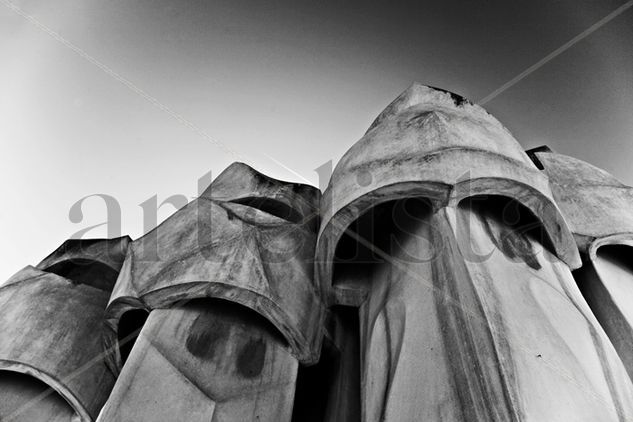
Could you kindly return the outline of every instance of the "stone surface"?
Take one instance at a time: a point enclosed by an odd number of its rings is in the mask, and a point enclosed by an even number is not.
[[[102,330],[104,313],[116,275],[122,264],[129,237],[109,240],[69,241],[36,267],[25,267],[0,288],[0,376],[13,377],[10,379],[3,377],[3,387],[0,391],[0,402],[14,404],[7,406],[31,421],[49,421],[57,414],[63,419],[71,412],[84,421],[93,420],[107,399],[114,382],[114,376],[107,368],[103,360]],[[93,254],[95,250],[112,250],[107,259],[103,253]],[[3,371],[20,373],[28,377],[17,378]],[[52,389],[41,395],[43,384]],[[18,397],[22,397],[23,405],[18,407]],[[6,414],[0,414],[0,419],[10,417]],[[27,381],[29,377],[37,379]],[[2,411],[9,411],[3,406]]]
[[[361,421],[465,420],[472,421],[510,421],[627,420],[633,417],[633,387],[611,342],[591,313],[569,271],[581,264],[575,241],[552,196],[547,180],[507,131],[490,114],[455,95],[415,84],[390,105],[337,165],[322,202],[323,221],[317,247],[316,274],[328,303],[360,307]]]
[[[113,351],[108,360],[114,370],[119,371],[122,365],[121,357],[116,346],[120,320],[123,314],[132,309],[153,309],[173,307],[185,300],[208,297],[228,300],[252,309],[268,319],[285,337],[298,359],[309,364],[318,360],[322,331],[324,309],[313,281],[313,261],[320,193],[317,189],[306,185],[283,182],[267,177],[240,163],[234,163],[215,179],[199,198],[173,214],[153,231],[133,242],[108,306],[106,341]]]
[[[0,391],[2,391],[2,398],[0,402],[0,420],[23,421],[71,422],[79,420],[74,410],[64,398],[45,384],[34,377],[17,372],[3,371],[0,375]]]
[[[543,245],[535,233],[522,233],[520,227],[504,222],[503,213],[509,205],[496,206],[485,201],[479,206],[464,203],[456,209],[445,208],[435,211],[427,201],[416,198],[394,202],[390,210],[380,209],[373,211],[374,243],[381,255],[369,260],[365,254],[355,270],[365,276],[367,298],[360,306],[362,385],[362,421],[458,420],[471,421],[560,421],[627,420],[633,416],[631,404],[633,388],[613,347],[585,303],[567,267]],[[392,236],[382,236],[382,229]]]
[[[626,367],[629,375],[633,377],[633,273],[632,263],[633,258],[633,188],[624,185],[608,173],[580,160],[549,151],[535,153],[535,158],[549,177],[553,193],[571,228],[583,257],[583,267],[576,271],[574,275],[589,305],[611,339]]]
[[[427,421],[618,422],[633,420],[633,206],[633,190],[598,168],[542,147],[525,152],[511,134],[484,109],[455,94],[415,83],[391,103],[337,165],[323,197],[315,187],[272,179],[239,162],[231,165],[197,198],[139,239],[69,240],[35,267],[26,267],[0,288],[0,420],[56,421],[164,421],[373,422]]]
[[[420,85],[414,84],[383,111],[362,139],[349,149],[334,169],[328,188],[324,193],[321,208],[322,221],[317,248],[317,273],[324,295],[334,295],[333,302],[338,302],[336,295],[345,293],[330,290],[333,282],[332,269],[336,246],[347,227],[366,211],[383,202],[405,197],[424,197],[433,200],[436,207],[454,205],[465,198],[483,194],[504,196],[516,199],[534,213],[543,224],[557,255],[572,268],[580,267],[580,259],[572,237],[559,210],[553,201],[547,179],[533,164],[512,135],[493,117],[483,109],[454,94]]]
[[[291,420],[298,362],[310,364],[318,360],[323,333],[324,307],[312,278],[320,192],[309,186],[283,182],[266,177],[243,164],[235,163],[214,180],[199,198],[178,211],[153,231],[133,242],[108,307],[106,344],[111,345],[110,364],[116,370],[122,369],[114,390],[101,416],[101,420],[155,420],[160,415],[187,420],[239,421],[246,420],[276,421]],[[151,311],[126,361],[118,344],[126,314],[135,309]],[[192,299],[216,299],[192,306]]]
[[[633,189],[623,184],[607,172],[583,161],[575,158],[551,152],[539,152],[535,154],[551,183],[551,188],[557,202],[565,217],[582,253],[592,255],[601,246],[607,244],[632,244],[633,234]]]
[[[290,421],[298,362],[280,333],[266,320],[249,309],[224,301],[198,300],[174,309],[161,309],[152,311],[126,363],[109,400],[99,417],[99,421],[205,421]]]

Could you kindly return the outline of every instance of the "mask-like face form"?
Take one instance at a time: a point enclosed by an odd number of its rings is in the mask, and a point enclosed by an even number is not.
[[[633,390],[612,347],[583,300],[573,280],[569,266],[576,267],[580,262],[573,240],[547,186],[547,180],[530,161],[507,131],[482,109],[452,95],[425,87],[413,86],[389,107],[361,140],[341,160],[324,195],[324,219],[317,248],[317,274],[331,305],[358,306],[360,337],[361,407],[362,421],[438,420],[511,421],[621,420],[632,415],[631,400]]]
[[[103,358],[102,337],[103,315],[126,252],[130,239],[125,237],[111,240],[69,240],[35,267],[27,266],[0,287],[0,410],[0,420],[57,421],[89,421],[94,419],[110,394],[115,378],[106,366]]]
[[[215,420],[238,421],[255,419],[274,421],[290,420],[298,365],[313,362],[318,358],[324,309],[312,281],[314,248],[318,223],[317,211],[320,194],[316,188],[271,179],[243,164],[235,163],[222,173],[199,198],[178,211],[153,231],[133,243],[107,312],[109,331],[108,344],[115,346],[109,360],[115,369],[121,371],[113,392],[101,415],[101,420]],[[132,348],[124,349],[122,333],[134,331],[125,328],[126,316],[141,309],[150,311],[139,335]]]

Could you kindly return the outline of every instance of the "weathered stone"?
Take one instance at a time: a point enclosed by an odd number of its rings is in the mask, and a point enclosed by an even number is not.
[[[123,261],[130,238],[124,237],[110,240],[69,240],[36,267],[28,266],[19,272],[0,288],[0,374],[2,378],[0,396],[0,419],[16,416],[20,420],[38,421],[65,420],[73,414],[82,421],[93,421],[109,394],[114,382],[114,376],[106,367],[103,356],[102,331],[104,313],[114,283]],[[9,375],[5,371],[20,373],[25,376]],[[52,389],[47,392],[41,383]]]
[[[34,377],[17,372],[3,370],[0,374],[0,391],[2,391],[2,397],[0,401],[0,416],[2,420],[19,421],[32,421],[65,422],[80,420],[76,412],[64,398],[51,388]]]
[[[610,342],[594,318],[573,281],[569,267],[577,268],[580,261],[574,240],[549,190],[547,178],[536,168],[509,133],[490,114],[455,95],[414,84],[380,115],[362,140],[348,151],[336,168],[322,203],[323,222],[317,248],[317,275],[324,295],[333,303],[360,307],[361,421],[448,420],[489,421],[625,420],[633,416],[633,386]]]
[[[130,421],[267,421],[271,422],[520,421],[633,421],[633,266],[630,259],[633,242],[633,190],[601,170],[543,147],[524,152],[512,135],[487,111],[450,92],[414,84],[381,113],[361,140],[347,152],[336,167],[322,201],[316,187],[274,180],[241,163],[233,163],[197,198],[139,239],[69,240],[35,267],[26,267],[0,288],[0,420],[16,416],[27,421],[67,420]]]
[[[298,362],[280,333],[267,321],[249,309],[226,301],[202,301],[198,300],[170,309],[160,309],[152,311],[122,371],[109,400],[100,416],[99,421],[124,421],[151,422],[159,420],[174,421],[290,421]]]
[[[152,232],[133,242],[108,307],[107,345],[111,345],[110,363],[116,369],[123,368],[114,392],[107,405],[101,420],[155,420],[154,415],[176,409],[174,401],[159,397],[182,397],[171,393],[181,385],[196,385],[199,391],[191,396],[187,410],[178,410],[181,418],[189,420],[255,420],[280,421],[290,419],[298,361],[308,365],[317,361],[323,334],[324,307],[312,278],[320,193],[315,187],[278,181],[264,176],[243,164],[235,163],[222,173],[199,198],[175,213]],[[151,312],[138,340],[124,366],[118,340],[124,315],[132,309],[145,309]],[[221,299],[232,304],[215,310],[218,304],[190,308],[189,301],[202,298]],[[282,334],[271,337],[269,328],[264,329],[241,313],[254,312]],[[237,309],[235,319],[227,318],[232,305]],[[136,404],[141,403],[159,402],[150,408]],[[165,379],[157,389],[156,377]],[[237,372],[225,371],[228,366],[237,368]]]
[[[551,195],[547,179],[532,163],[519,144],[500,123],[483,109],[454,94],[420,85],[414,84],[389,105],[374,122],[363,138],[347,151],[334,170],[328,188],[324,193],[321,209],[322,219],[317,251],[317,269],[324,294],[333,295],[332,302],[338,302],[337,296],[346,294],[335,287],[332,292],[332,271],[335,248],[347,227],[365,212],[380,203],[400,198],[417,196],[432,199],[435,207],[454,205],[465,198],[478,195],[498,195],[513,198],[529,209],[542,222],[558,256],[572,268],[580,267],[580,260],[572,237]]]
[[[550,180],[550,185],[556,201],[562,211],[582,253],[593,257],[600,246],[611,244],[633,244],[633,188],[623,184],[607,172],[581,160],[552,152],[538,152],[534,154]]]
[[[589,305],[616,348],[631,377],[633,377],[633,270],[631,265],[633,252],[633,188],[626,186],[606,172],[580,160],[549,151],[535,153],[535,158],[549,177],[553,193],[574,235],[583,258],[583,267],[577,270],[574,275]]]
[[[119,320],[126,311],[139,308],[147,309],[166,308],[184,300],[207,297],[225,299],[249,307],[271,321],[284,335],[301,361],[314,362],[318,358],[321,336],[322,305],[312,281],[312,264],[320,194],[317,189],[306,185],[281,182],[263,175],[242,163],[234,163],[215,179],[201,196],[171,216],[153,231],[133,242],[108,307],[107,345],[116,346]],[[115,370],[121,370],[121,360],[118,352],[111,355],[109,361]]]

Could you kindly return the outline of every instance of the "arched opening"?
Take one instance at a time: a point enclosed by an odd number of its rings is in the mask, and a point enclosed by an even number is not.
[[[555,256],[553,244],[542,223],[531,210],[516,200],[508,197],[497,195],[478,195],[461,200],[458,209],[472,211],[482,219],[486,232],[498,250],[511,260],[522,260],[534,269],[541,269],[536,255],[541,252],[533,246],[537,244]],[[471,236],[469,220],[464,218],[458,226],[457,240],[465,240]]]
[[[626,245],[617,245],[605,245],[598,248],[596,252],[596,255],[598,259],[612,266],[622,270],[623,275],[628,275],[629,277],[633,277],[633,247]]]
[[[601,246],[596,250],[595,259],[591,261],[587,261],[581,268],[573,272],[576,281],[581,292],[591,306],[596,300],[596,283],[603,284],[607,283],[610,288],[619,290],[615,295],[623,299],[629,303],[633,302],[633,247],[626,245],[622,245],[615,244]]]
[[[344,285],[351,287],[357,287],[371,272],[376,265],[387,262],[393,255],[406,256],[410,253],[404,250],[404,245],[407,237],[415,234],[417,226],[427,224],[425,219],[430,213],[432,208],[430,202],[423,198],[403,198],[396,200],[388,201],[377,205],[364,213],[350,225],[341,237],[335,251],[333,273],[333,286]],[[426,257],[409,256],[413,259],[425,259]]]
[[[374,308],[363,306],[374,296],[380,296],[381,286],[387,286],[392,282],[385,274],[413,263],[427,262],[431,259],[430,218],[433,209],[429,200],[415,197],[388,201],[377,205],[364,213],[348,227],[338,243],[335,251],[332,283],[335,290],[352,291],[354,297],[364,299],[355,302],[354,307],[336,306],[332,308],[328,328],[335,351],[316,366],[325,365],[324,369],[315,368],[311,373],[302,375],[322,378],[312,383],[329,385],[326,401],[329,420],[360,421],[361,410],[361,374],[369,368],[361,368],[361,354],[365,360],[365,367],[372,356],[367,355],[371,336],[367,332]],[[361,337],[361,325],[366,330],[365,337]],[[387,367],[389,363],[385,361],[383,367]]]
[[[72,420],[78,420],[78,416],[70,404],[57,392],[35,377],[21,373],[2,370],[0,374],[0,420],[39,422],[68,422]]]
[[[76,258],[71,260],[65,260],[54,264],[44,270],[48,272],[53,273],[70,280],[75,283],[88,285],[107,292],[111,292],[116,282],[119,273],[109,266],[101,262],[93,260]]]

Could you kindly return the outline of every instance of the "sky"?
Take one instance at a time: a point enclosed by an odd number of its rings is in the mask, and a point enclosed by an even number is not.
[[[121,230],[114,225],[87,230],[86,237],[129,234],[133,239],[142,235],[148,220],[140,205],[156,195],[158,203],[177,193],[191,200],[198,192],[198,178],[217,175],[233,161],[242,161],[271,176],[285,180],[320,184],[315,169],[339,158],[361,136],[379,112],[414,81],[447,89],[477,102],[625,3],[611,0],[387,2],[351,1],[341,2],[273,1],[59,0],[0,0],[0,281],[27,265],[35,265],[66,239],[107,220],[105,202],[94,194],[110,195],[120,207]],[[558,152],[574,156],[609,171],[625,183],[633,186],[633,8],[628,9],[484,105],[527,148],[546,144]],[[158,222],[175,211],[169,203],[158,210]],[[81,216],[70,212],[73,205],[84,198]]]

